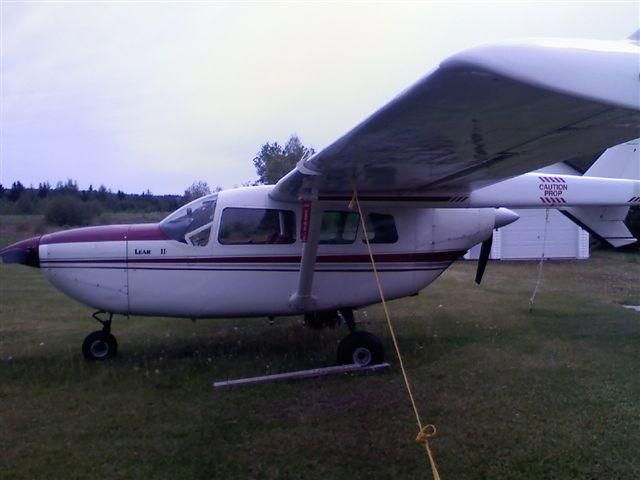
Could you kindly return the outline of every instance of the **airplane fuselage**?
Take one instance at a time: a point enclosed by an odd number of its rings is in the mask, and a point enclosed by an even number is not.
[[[207,234],[195,233],[199,240],[171,238],[163,224],[127,225],[80,228],[41,236],[38,249],[40,266],[51,283],[70,296],[96,309],[122,314],[170,316],[194,318],[240,316],[288,315],[313,311],[362,306],[378,302],[379,296],[358,213],[348,209],[344,202],[323,202],[319,211],[328,218],[344,219],[339,237],[331,237],[335,229],[323,224],[312,287],[313,303],[303,309],[290,301],[298,285],[303,244],[302,205],[270,200],[268,194],[271,187],[254,187],[219,192],[210,220],[196,230]],[[370,228],[390,231],[373,240],[372,246],[385,293],[388,298],[398,298],[416,293],[434,280],[456,259],[472,246],[488,238],[495,225],[495,209],[456,209],[369,207],[365,206],[364,215],[385,222],[384,226]],[[251,234],[237,225],[238,211],[247,216],[263,215],[265,211],[278,212],[290,222],[288,237],[273,241],[265,237],[250,239]],[[228,232],[229,228],[240,228],[239,232]]]

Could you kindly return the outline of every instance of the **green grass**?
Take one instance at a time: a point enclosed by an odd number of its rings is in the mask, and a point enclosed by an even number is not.
[[[346,332],[339,330],[317,332],[306,329],[298,318],[280,319],[273,326],[263,319],[189,321],[174,319],[116,317],[113,330],[120,342],[120,357],[107,364],[86,364],[79,351],[83,337],[99,326],[90,319],[91,310],[65,297],[47,284],[38,270],[17,266],[0,266],[0,478],[200,478],[313,479],[430,478],[424,451],[415,443],[416,425],[395,359],[390,372],[376,375],[351,375],[216,391],[211,386],[213,380],[333,365],[336,344]],[[621,308],[621,304],[640,304],[640,256],[600,252],[587,262],[547,262],[544,281],[532,313],[528,304],[538,271],[535,263],[490,263],[482,287],[473,284],[474,263],[458,262],[421,295],[389,304],[423,419],[438,426],[438,436],[431,442],[443,479],[640,479],[640,314]],[[391,357],[391,345],[379,306],[357,313],[365,328],[381,336]]]

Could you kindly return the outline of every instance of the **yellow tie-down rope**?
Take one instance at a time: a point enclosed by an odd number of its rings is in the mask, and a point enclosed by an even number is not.
[[[357,193],[356,184],[352,180],[353,197],[348,207],[352,210],[355,203],[358,211],[371,263],[387,323],[402,373],[407,391],[413,408],[419,431],[415,441],[424,445],[430,464],[434,480],[441,480],[433,454],[429,444],[429,439],[436,435],[436,427],[431,424],[423,425],[417,406],[409,379],[404,364],[398,344],[394,327],[393,326],[387,306],[382,286],[369,240],[365,219],[362,212]]]

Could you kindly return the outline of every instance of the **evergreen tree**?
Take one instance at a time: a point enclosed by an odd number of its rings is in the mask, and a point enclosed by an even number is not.
[[[49,182],[45,181],[46,182],[39,183],[37,196],[39,197],[37,198],[43,198],[47,197],[51,189],[51,184],[50,186]]]
[[[8,199],[13,202],[17,202],[20,197],[24,191],[25,189],[24,185],[19,181],[15,181],[17,182],[13,182],[11,189],[9,191],[8,195]]]

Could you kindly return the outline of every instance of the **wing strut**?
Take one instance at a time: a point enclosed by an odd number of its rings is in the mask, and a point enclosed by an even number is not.
[[[300,272],[297,291],[289,298],[289,303],[296,311],[300,312],[313,311],[316,304],[316,297],[312,295],[312,287],[319,241],[319,236],[321,224],[321,214],[318,204],[318,191],[314,177],[305,179],[309,185],[301,196],[302,204],[302,216],[300,225],[300,237],[303,244],[300,267]]]

